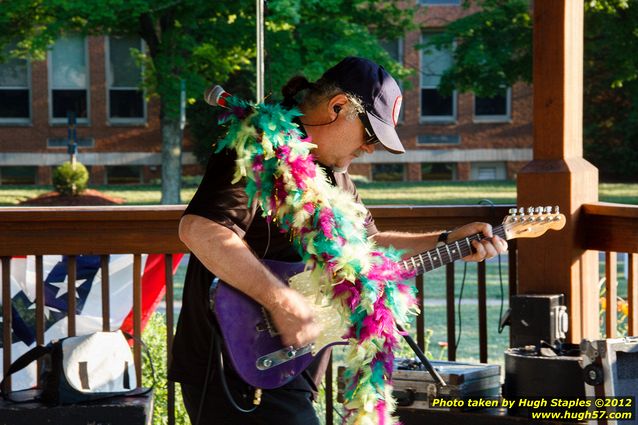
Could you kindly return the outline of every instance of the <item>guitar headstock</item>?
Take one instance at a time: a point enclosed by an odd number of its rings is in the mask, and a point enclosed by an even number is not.
[[[564,227],[566,220],[564,215],[559,213],[559,207],[539,207],[534,208],[530,207],[526,210],[523,208],[513,208],[509,210],[510,215],[505,218],[503,222],[503,226],[505,233],[507,239],[524,238],[533,238],[541,236],[548,230],[559,230]]]

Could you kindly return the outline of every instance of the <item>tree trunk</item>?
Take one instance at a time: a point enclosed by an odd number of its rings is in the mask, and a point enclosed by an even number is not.
[[[178,118],[169,118],[165,116],[161,119],[162,139],[162,187],[161,204],[180,204],[181,174],[182,138],[183,134],[180,128],[180,123]]]

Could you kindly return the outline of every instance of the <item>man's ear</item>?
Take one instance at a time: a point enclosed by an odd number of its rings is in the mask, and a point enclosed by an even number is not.
[[[327,105],[328,109],[328,113],[330,114],[331,119],[336,119],[339,113],[344,110],[345,106],[348,102],[348,99],[345,94],[341,93],[332,97],[329,101]]]

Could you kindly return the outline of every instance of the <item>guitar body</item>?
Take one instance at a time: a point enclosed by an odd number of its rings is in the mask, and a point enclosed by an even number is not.
[[[289,263],[265,260],[264,264],[292,288],[304,295],[309,305],[314,308],[315,320],[323,330],[315,343],[297,350],[282,346],[281,340],[264,308],[241,292],[229,285],[217,280],[212,285],[216,285],[212,309],[221,328],[226,348],[233,366],[244,381],[258,388],[271,389],[283,386],[308,367],[317,355],[331,345],[346,344],[342,337],[347,331],[347,326],[341,320],[341,314],[334,306],[320,304],[326,297],[316,293],[315,288],[310,281],[310,272],[304,271],[304,263]],[[528,208],[528,214],[524,214],[523,209],[512,208],[501,226],[494,227],[493,233],[507,240],[518,238],[532,238],[540,236],[549,229],[560,230],[565,226],[565,216],[550,207]],[[479,233],[418,254],[400,261],[399,266],[418,275],[465,257],[472,253],[472,240],[482,240],[483,235]]]
[[[265,389],[279,388],[289,382],[309,366],[317,355],[330,346],[345,343],[340,337],[346,332],[346,325],[334,327],[336,321],[340,317],[338,313],[319,306],[316,307],[316,320],[325,325],[324,329],[332,331],[322,335],[322,339],[315,342],[316,352],[309,346],[291,353],[289,348],[283,346],[280,337],[273,328],[268,326],[268,320],[261,305],[228,284],[220,281],[215,289],[213,311],[223,334],[225,346],[233,366],[243,380],[254,387]],[[264,260],[264,264],[285,283],[298,274],[304,282],[308,275],[300,275],[304,270],[304,263],[292,263]],[[306,296],[311,305],[315,305],[316,295],[304,293],[304,286],[310,286],[302,284],[296,286],[292,283],[291,286]],[[321,316],[325,316],[330,323],[326,324]]]

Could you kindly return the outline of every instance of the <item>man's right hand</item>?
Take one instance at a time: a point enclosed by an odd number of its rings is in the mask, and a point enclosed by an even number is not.
[[[283,345],[299,348],[315,341],[321,328],[314,321],[314,309],[300,293],[288,287],[265,267],[234,231],[211,220],[195,215],[185,215],[180,222],[180,238],[207,268],[218,277],[244,293],[266,308],[270,313],[276,329],[280,332]]]
[[[321,328],[320,324],[315,322],[313,307],[299,292],[284,285],[274,291],[273,296],[265,306],[270,314],[276,329],[280,334],[283,346],[291,346],[295,348],[300,348],[314,342],[319,335]]]

